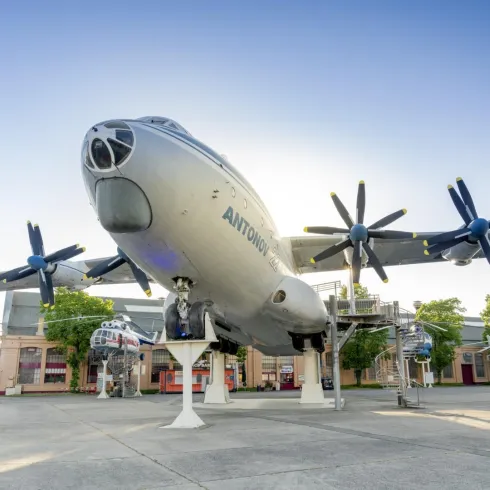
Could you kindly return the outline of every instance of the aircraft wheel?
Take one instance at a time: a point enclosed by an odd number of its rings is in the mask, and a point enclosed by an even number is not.
[[[314,349],[315,349],[319,352],[323,352],[325,349],[324,343],[324,339],[323,334],[319,333],[311,336],[311,344]]]
[[[237,343],[233,342],[230,341],[229,344],[230,345],[228,353],[230,355],[236,356],[238,352],[239,345]]]
[[[302,336],[298,335],[292,335],[292,340],[293,348],[296,350],[300,352],[302,352],[305,350],[304,343],[304,339]]]
[[[220,352],[224,354],[228,354],[230,349],[230,341],[227,339],[221,337],[219,338],[220,348]]]
[[[181,325],[181,320],[177,310],[177,305],[174,303],[168,307],[165,313],[165,326],[168,339],[177,340],[181,339],[182,326]]]
[[[205,339],[205,315],[207,312],[207,308],[205,304],[201,302],[195,302],[190,308],[188,317],[189,319],[190,332],[193,339]]]

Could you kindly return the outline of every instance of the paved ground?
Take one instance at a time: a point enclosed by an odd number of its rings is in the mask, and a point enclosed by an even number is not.
[[[345,411],[308,409],[243,411],[211,409],[196,410],[209,426],[195,431],[163,430],[158,427],[172,422],[179,412],[180,395],[155,395],[137,399],[119,399],[99,400],[87,395],[0,398],[0,489],[58,490],[79,489],[168,489],[181,490],[200,489],[371,489],[382,490],[433,489],[442,490],[467,488],[490,489],[490,386],[484,387],[440,388],[422,391],[426,409],[404,410],[396,408],[395,395],[381,390],[344,391]],[[299,393],[236,393],[233,397],[291,397]]]

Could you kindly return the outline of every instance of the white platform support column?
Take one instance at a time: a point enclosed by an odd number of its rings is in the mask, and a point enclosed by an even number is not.
[[[223,354],[218,351],[212,351],[211,356],[211,383],[206,388],[204,403],[207,404],[226,404],[231,402],[228,387],[225,381],[225,354]]]
[[[304,353],[304,382],[302,386],[300,404],[324,404],[325,400],[318,367],[318,352],[314,349],[307,349]]]
[[[193,393],[192,388],[192,369],[193,365],[211,342],[216,342],[217,340],[215,333],[208,314],[206,312],[205,319],[205,340],[188,340],[184,341],[176,340],[167,340],[165,328],[162,334],[162,343],[182,366],[183,370],[183,404],[181,412],[172,424],[160,427],[166,429],[181,428],[188,429],[201,427],[205,424],[199,416],[194,412],[192,397]]]
[[[104,399],[109,398],[109,396],[106,391],[106,386],[107,380],[106,382],[107,368],[108,360],[103,360],[102,363],[103,363],[102,382],[102,389],[100,393],[97,398],[100,399]]]
[[[141,397],[142,395],[141,390],[140,392],[141,378],[141,360],[138,360],[137,367],[137,389],[134,395],[136,397]]]

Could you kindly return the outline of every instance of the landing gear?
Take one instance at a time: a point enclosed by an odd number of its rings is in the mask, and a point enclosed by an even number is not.
[[[217,342],[210,343],[210,348],[215,351],[225,354],[233,355],[237,355],[238,350],[239,346],[238,344],[228,339],[221,337],[219,337]]]
[[[324,339],[325,337],[323,332],[313,334],[305,335],[290,333],[292,340],[293,348],[300,352],[305,352],[306,349],[310,347],[315,350],[319,353],[323,353],[325,350]]]
[[[207,312],[207,308],[205,304],[201,302],[197,302],[191,305],[188,298],[192,283],[189,279],[182,278],[178,278],[174,287],[178,295],[174,304],[170,305],[166,311],[165,316],[165,325],[168,338],[178,340],[205,339],[205,316]]]

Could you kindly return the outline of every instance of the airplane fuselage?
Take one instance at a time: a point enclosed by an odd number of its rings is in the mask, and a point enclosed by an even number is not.
[[[171,292],[177,277],[189,278],[193,284],[189,300],[209,302],[223,334],[243,344],[253,344],[266,353],[293,354],[289,332],[309,334],[325,330],[327,315],[323,302],[310,286],[297,278],[289,244],[284,244],[268,211],[251,186],[227,160],[183,131],[141,120],[125,120],[120,126],[130,130],[133,137],[119,133],[119,137],[132,141],[132,149],[123,162],[116,166],[117,151],[113,151],[112,164],[108,166],[100,140],[109,146],[116,129],[98,124],[87,133],[82,158],[83,175],[89,197],[101,223],[121,249],[146,273]],[[108,126],[117,126],[118,122],[112,122]]]

